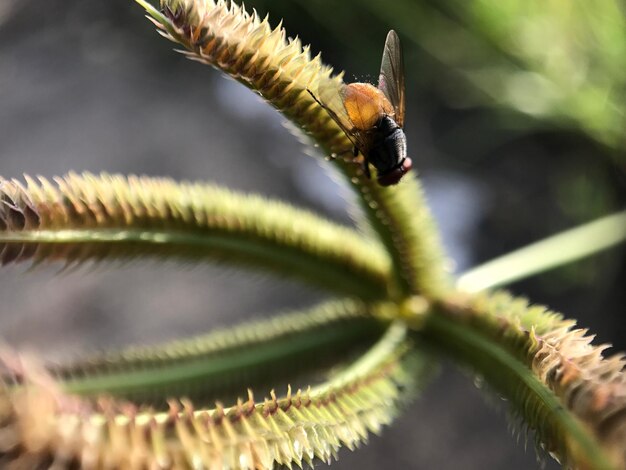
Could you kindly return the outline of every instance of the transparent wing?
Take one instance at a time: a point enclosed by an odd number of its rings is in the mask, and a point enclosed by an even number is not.
[[[405,90],[404,67],[402,51],[400,41],[398,36],[394,30],[390,30],[387,36],[384,48],[379,79],[378,87],[385,95],[395,110],[395,120],[400,127],[404,127],[405,109]]]
[[[367,140],[356,130],[354,124],[350,118],[344,105],[343,98],[343,87],[333,80],[321,81],[317,89],[317,94],[309,89],[309,92],[312,96],[328,113],[331,118],[336,122],[356,148],[362,152],[367,152],[368,144]]]
[[[326,109],[329,114],[337,123],[347,135],[353,133],[354,125],[349,117],[343,102],[342,88],[335,80],[328,80],[319,82],[317,93],[317,101]]]

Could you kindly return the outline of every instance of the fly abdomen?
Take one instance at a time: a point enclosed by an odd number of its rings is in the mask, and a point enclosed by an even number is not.
[[[407,155],[407,148],[406,137],[404,132],[401,128],[397,128],[395,131],[384,139],[385,145],[390,153],[395,155],[397,163],[400,163]]]
[[[376,129],[382,136],[387,137],[393,134],[398,130],[401,130],[400,126],[396,122],[393,118],[387,115],[383,115],[380,119],[376,125]]]

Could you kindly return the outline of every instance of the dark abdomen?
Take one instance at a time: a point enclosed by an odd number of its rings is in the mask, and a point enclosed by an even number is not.
[[[377,169],[379,173],[385,173],[399,166],[401,162],[405,159],[407,154],[406,143],[406,138],[403,131],[392,118],[385,115],[377,126],[377,134],[372,145],[368,159],[371,164]]]

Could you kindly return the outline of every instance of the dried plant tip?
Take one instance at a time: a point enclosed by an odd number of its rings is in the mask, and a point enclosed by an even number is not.
[[[290,119],[296,126],[315,139],[328,145],[330,153],[345,154],[351,147],[350,142],[341,130],[337,127],[324,110],[317,105],[307,90],[317,91],[321,84],[327,89],[340,88],[342,84],[341,76],[332,76],[332,69],[322,64],[319,56],[311,57],[309,46],[303,47],[299,39],[288,38],[281,24],[273,29],[267,18],[262,19],[254,12],[250,15],[244,7],[224,0],[161,0],[161,7],[166,21],[153,11],[148,9],[162,34],[185,47],[184,54],[191,59],[208,64],[220,69],[258,93]]]

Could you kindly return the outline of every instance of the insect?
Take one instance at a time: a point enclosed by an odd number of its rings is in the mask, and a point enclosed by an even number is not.
[[[406,137],[403,130],[405,114],[405,89],[403,57],[399,37],[392,29],[387,36],[384,48],[378,84],[377,88],[368,83],[354,83],[342,86],[338,94],[335,90],[326,90],[320,87],[320,100],[310,92],[313,97],[328,113],[344,132],[353,144],[355,157],[359,152],[364,156],[363,167],[366,177],[371,178],[369,163],[376,167],[378,183],[382,186],[396,185],[412,166],[412,161],[407,156]]]

